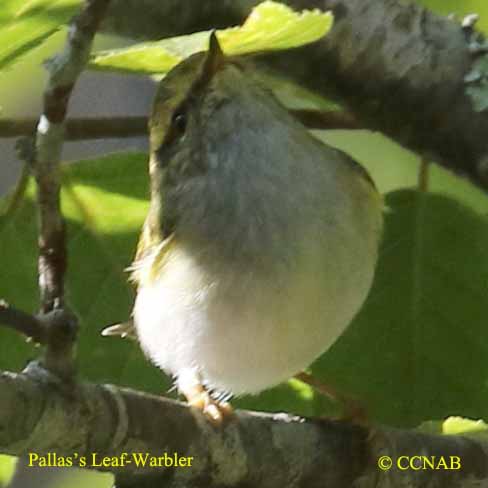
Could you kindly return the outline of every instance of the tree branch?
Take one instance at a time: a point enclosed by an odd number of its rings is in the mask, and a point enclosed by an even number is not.
[[[41,322],[34,316],[12,307],[3,300],[0,300],[0,325],[8,327],[24,335],[35,342],[40,343],[44,343],[44,330]]]
[[[71,384],[74,372],[74,367],[72,359],[72,351],[76,338],[78,326],[76,317],[67,309],[57,309],[35,316],[12,307],[3,300],[0,300],[0,325],[10,328],[24,335],[35,343],[47,346],[42,358],[42,364],[44,368]]]
[[[477,91],[482,90],[487,78],[480,64],[488,54],[484,39],[472,29],[472,20],[463,24],[434,14],[415,4],[393,0],[288,0],[284,2],[296,9],[317,8],[334,11],[335,21],[331,31],[324,39],[306,47],[265,56],[261,61],[301,84],[325,96],[339,98],[356,114],[362,124],[373,130],[381,131],[405,146],[445,166],[465,175],[482,188],[488,189],[488,110],[476,98]],[[202,0],[196,4],[190,0],[114,0],[105,25],[105,29],[136,37],[160,38],[218,26],[239,24],[260,0]]]
[[[63,306],[64,296],[64,276],[66,269],[65,227],[60,208],[60,179],[59,168],[64,135],[64,121],[70,96],[77,79],[87,62],[95,33],[108,6],[110,0],[87,0],[84,7],[72,24],[64,51],[49,61],[47,65],[50,75],[44,95],[44,110],[37,127],[36,148],[36,157],[34,167],[34,173],[38,187],[38,199],[40,223],[39,240],[39,283],[41,295],[42,309],[45,313]]]
[[[65,120],[65,129],[64,140],[69,141],[95,139],[122,138],[147,136],[147,130],[148,118],[143,116],[130,116],[126,117],[75,118]],[[326,130],[337,129],[358,129],[362,128],[352,113],[340,111],[322,111],[306,109],[292,109],[288,111],[310,129]],[[37,120],[31,119],[0,119],[0,138],[7,138],[32,135],[36,130]]]
[[[354,486],[383,488],[403,486],[428,488],[441,486],[445,488],[483,486],[488,480],[488,444],[484,441],[454,436],[436,436],[379,427],[373,431],[344,422],[303,419],[285,414],[268,414],[240,411],[221,428],[214,427],[199,413],[178,402],[108,385],[81,384],[68,393],[56,383],[31,369],[27,374],[0,373],[0,452],[16,456],[56,454],[58,459],[69,456],[77,466],[84,455],[88,466],[118,473],[118,486],[125,486],[125,480],[133,480],[136,473],[137,486],[156,488],[162,486],[223,487],[245,486],[262,487],[321,487],[342,488]],[[193,456],[191,467],[172,469],[136,468],[133,462],[121,468],[92,466],[105,457],[122,458],[123,453],[149,453],[155,456]],[[450,466],[452,456],[458,456],[461,469],[402,470],[395,467],[400,456],[422,456],[444,461]],[[380,456],[390,456],[394,464],[392,469],[383,471],[377,467]]]
[[[347,129],[352,130],[361,129],[365,128],[351,112],[343,111],[323,111],[307,109],[289,109],[290,114],[297,118],[304,126],[310,129],[321,130]]]
[[[98,118],[79,118],[67,119],[65,122],[65,129],[64,140],[69,141],[96,139],[121,138],[143,136],[147,136],[147,117],[102,117]],[[0,119],[0,138],[10,138],[31,135],[35,133],[38,121],[34,119]]]

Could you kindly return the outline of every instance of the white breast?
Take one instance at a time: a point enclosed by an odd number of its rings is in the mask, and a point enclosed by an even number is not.
[[[155,364],[174,376],[189,368],[199,371],[207,385],[218,390],[236,394],[255,393],[284,381],[305,368],[334,342],[353,318],[367,295],[374,273],[376,243],[337,234],[337,239],[328,241],[328,249],[314,239],[307,239],[298,267],[267,276],[248,271],[220,273],[218,277],[203,266],[184,248],[173,246],[162,273],[153,285],[140,288],[134,310],[134,317],[142,347]]]

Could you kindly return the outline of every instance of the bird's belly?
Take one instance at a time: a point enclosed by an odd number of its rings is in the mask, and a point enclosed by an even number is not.
[[[359,256],[350,269],[334,269],[340,259],[325,266],[323,273],[318,266],[302,265],[299,271],[259,277],[250,273],[216,278],[196,264],[190,255],[178,250],[169,258],[161,275],[153,284],[139,289],[134,310],[134,316],[140,342],[143,349],[153,362],[168,373],[177,376],[179,372],[191,368],[198,371],[209,387],[235,394],[255,393],[286,380],[307,366],[323,352],[328,349],[348,325],[366,297],[373,276],[374,260]]]

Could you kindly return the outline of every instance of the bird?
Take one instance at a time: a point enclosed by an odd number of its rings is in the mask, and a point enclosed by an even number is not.
[[[232,412],[228,398],[258,393],[294,377],[305,378],[302,372],[342,335],[363,304],[373,283],[383,225],[383,201],[367,171],[347,154],[320,141],[295,119],[256,75],[255,67],[245,58],[225,55],[215,34],[211,32],[208,51],[194,54],[173,68],[159,84],[150,119],[150,205],[131,270],[137,291],[130,325],[110,327],[104,335],[135,335],[149,360],[173,378],[178,391],[210,420],[219,423]]]

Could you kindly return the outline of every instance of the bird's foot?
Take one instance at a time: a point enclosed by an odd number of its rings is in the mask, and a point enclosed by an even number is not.
[[[178,375],[177,381],[178,389],[185,397],[189,405],[201,411],[204,415],[212,424],[217,426],[222,425],[227,418],[232,415],[233,411],[232,406],[227,402],[213,398],[202,383],[198,374],[191,370],[187,370]]]
[[[217,400],[211,397],[210,393],[202,387],[202,391],[192,396],[187,398],[189,405],[200,410],[211,423],[215,425],[221,425],[233,412],[232,406],[227,402]]]

